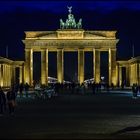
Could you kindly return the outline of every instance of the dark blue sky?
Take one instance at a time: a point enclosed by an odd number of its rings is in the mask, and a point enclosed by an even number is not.
[[[127,59],[131,57],[132,51],[132,46],[134,43],[135,51],[135,56],[140,55],[140,44],[139,42],[140,38],[139,34],[140,30],[140,1],[125,1],[127,0],[119,1],[113,1],[109,0],[101,1],[77,1],[38,1],[29,0],[21,1],[16,1],[11,0],[7,1],[0,2],[0,32],[1,30],[0,37],[0,55],[5,56],[5,47],[8,46],[9,48],[9,57],[13,59],[20,59],[20,60],[24,59],[24,46],[21,41],[24,37],[24,31],[31,30],[57,30],[59,27],[59,18],[66,19],[67,17],[67,6],[73,6],[73,10],[72,12],[77,20],[82,17],[83,21],[83,28],[86,30],[117,30],[117,36],[120,40],[117,46],[118,50],[117,57],[119,59]]]

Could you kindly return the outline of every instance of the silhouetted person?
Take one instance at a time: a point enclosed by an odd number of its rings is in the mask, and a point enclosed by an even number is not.
[[[99,92],[99,83],[96,83],[95,85],[97,93]]]
[[[25,91],[26,97],[28,97],[29,85],[30,84],[26,83],[24,89],[25,87]]]
[[[75,89],[76,87],[76,94],[79,94],[80,86],[79,82],[78,84],[77,82]]]
[[[16,102],[15,103],[16,96],[13,88],[9,88],[11,89],[7,92],[7,98],[9,111],[9,114],[14,114]]]
[[[98,85],[98,91],[101,92],[101,82],[99,82]]]
[[[140,85],[138,85],[138,91],[140,94]]]
[[[96,86],[95,81],[92,85],[92,93],[95,94],[95,90]]]
[[[80,87],[81,93],[83,96],[85,93],[85,87],[83,82]]]
[[[16,96],[17,96],[19,88],[19,84],[17,82],[14,86],[15,97]]]
[[[4,93],[1,87],[0,88],[0,114],[3,114],[6,109],[6,98]]]
[[[111,85],[112,91],[114,88],[114,84],[112,82]]]
[[[122,91],[124,89],[125,83],[126,82],[122,82],[121,87]]]
[[[23,83],[20,83],[19,88],[20,97],[22,97],[23,93]]]
[[[71,84],[72,92],[70,93],[74,94],[75,87],[75,83],[74,82]]]
[[[137,84],[133,84],[132,88],[133,96],[135,99],[137,98],[138,88]]]
[[[109,91],[109,85],[110,84],[106,83],[106,89],[108,93]]]

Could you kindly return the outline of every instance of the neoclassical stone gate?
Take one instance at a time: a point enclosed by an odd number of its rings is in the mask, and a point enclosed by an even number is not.
[[[115,86],[117,85],[121,86],[124,81],[125,81],[126,86],[132,86],[134,82],[140,86],[140,56],[134,57],[129,60],[123,61],[116,61],[116,45],[119,40],[116,37],[116,31],[89,31],[82,29],[82,18],[77,23],[72,12],[72,7],[68,7],[69,13],[65,23],[61,18],[60,21],[60,29],[53,31],[25,31],[26,36],[23,41],[25,45],[25,61],[14,61],[6,58],[0,57],[0,87],[9,87],[17,82],[16,79],[17,78],[19,79],[19,83],[29,83],[31,86],[33,83],[33,52],[41,52],[41,84],[48,85],[48,52],[57,52],[57,76],[58,82],[63,83],[64,79],[64,52],[70,52],[68,51],[78,52],[78,81],[80,84],[84,82],[84,66],[86,65],[84,61],[84,52],[89,51],[93,53],[93,77],[95,82],[98,83],[100,82],[100,52],[104,51],[108,52],[108,67],[109,77],[108,81],[110,86],[112,82]],[[16,74],[16,68],[20,69],[19,70],[19,78]],[[92,63],[91,61],[87,64]],[[123,69],[125,71],[123,74]],[[125,79],[122,78],[125,77]]]
[[[41,52],[41,84],[43,84],[47,85],[48,83],[48,54],[50,51],[57,52],[57,76],[58,82],[63,83],[64,77],[64,68],[63,66],[64,62],[64,58],[63,56],[64,52],[69,51],[77,51],[78,53],[78,80],[80,84],[84,82],[84,52],[89,51],[93,52],[93,76],[95,80],[96,84],[100,82],[100,52],[103,51],[107,51],[109,54],[109,63],[108,61],[109,67],[108,66],[109,72],[109,84],[110,86],[112,82],[116,86],[118,82],[117,76],[116,57],[116,45],[118,41],[118,39],[116,39],[116,31],[87,31],[82,29],[82,20],[81,18],[77,24],[74,17],[75,16],[71,14],[71,8],[69,8],[69,12],[68,17],[65,24],[61,18],[60,21],[60,28],[62,28],[55,31],[27,31],[25,32],[26,36],[25,40],[22,41],[25,43],[25,57],[24,78],[24,83],[27,82],[31,85],[32,85],[33,79],[33,53],[37,51],[37,52]]]

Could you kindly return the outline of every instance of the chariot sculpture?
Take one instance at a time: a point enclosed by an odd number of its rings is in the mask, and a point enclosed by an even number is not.
[[[60,21],[60,29],[81,29],[82,27],[82,21],[81,17],[77,23],[76,22],[76,21],[73,14],[71,14],[72,10],[72,5],[71,7],[67,7],[68,9],[69,14],[68,15],[68,19],[66,19],[65,23],[61,18]]]

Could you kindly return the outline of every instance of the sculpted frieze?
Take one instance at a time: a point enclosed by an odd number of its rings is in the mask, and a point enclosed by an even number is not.
[[[47,41],[43,40],[45,41],[39,40],[31,40],[33,41],[29,40],[31,41],[25,41],[26,46],[47,46],[45,47],[49,46],[47,47],[51,46],[55,46],[58,47],[56,46],[61,47],[59,46],[64,47],[71,47],[73,48],[77,46],[116,46],[116,42],[117,44],[118,40],[102,40],[98,41],[100,40],[94,41],[96,40],[92,41],[94,40],[87,40],[89,41],[85,40],[86,41],[82,40],[75,40],[71,41],[67,40],[63,41],[61,40],[57,41],[59,40],[50,40],[52,41],[45,40]]]

